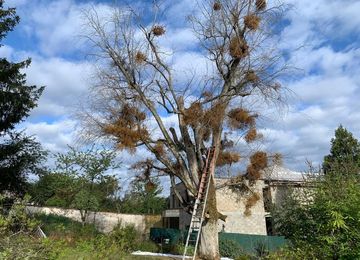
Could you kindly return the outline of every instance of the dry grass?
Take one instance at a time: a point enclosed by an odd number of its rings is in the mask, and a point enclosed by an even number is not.
[[[251,210],[250,210],[253,206],[257,205],[256,204],[260,199],[260,197],[258,193],[253,193],[248,197],[247,198],[247,199],[245,203],[245,208],[244,215],[246,216],[250,216],[251,214]]]
[[[204,125],[211,128],[212,129],[217,129],[222,123],[224,119],[225,111],[225,104],[220,103],[216,103],[209,109],[205,111],[204,118]]]
[[[257,151],[259,152],[255,152],[250,158],[250,162],[252,166],[260,170],[266,168],[268,165],[268,158],[266,153],[261,151]]]
[[[235,37],[230,40],[229,49],[230,55],[234,58],[238,58],[240,59],[246,57],[249,53],[249,48],[246,42],[243,38],[239,37]]]
[[[245,26],[249,29],[252,30],[257,30],[259,28],[260,22],[260,18],[257,16],[253,14],[252,14],[245,16],[244,21]]]
[[[260,179],[261,175],[260,171],[258,170],[260,169],[258,169],[252,165],[248,165],[246,173],[246,177],[250,180],[252,181]]]
[[[248,143],[252,142],[256,140],[258,136],[257,131],[255,127],[252,127],[247,133],[245,136],[245,141]]]
[[[257,82],[259,81],[259,77],[258,76],[253,70],[250,70],[245,73],[245,77],[246,81],[251,82]]]
[[[204,112],[200,103],[201,102],[195,102],[191,104],[189,108],[185,110],[184,115],[184,120],[185,124],[189,125],[193,127],[194,127],[200,123],[202,118],[204,117]]]
[[[126,148],[133,152],[135,151],[136,145],[139,141],[144,140],[148,138],[149,134],[146,128],[140,125],[145,120],[146,116],[145,114],[135,107],[125,104],[115,117],[111,119],[109,123],[103,126],[103,132],[107,135],[114,136],[117,140],[117,148],[122,149]]]
[[[230,127],[234,129],[244,129],[250,126],[254,126],[255,124],[255,117],[252,115],[250,115],[249,111],[246,110],[242,108],[237,108],[230,110],[228,113],[228,122]]]
[[[145,185],[145,189],[147,192],[151,192],[155,190],[154,189],[156,188],[156,186],[150,179]]]
[[[240,162],[241,157],[238,153],[226,151],[224,152],[220,152],[217,159],[216,164],[216,166],[221,166],[238,162],[239,160]]]
[[[142,62],[146,61],[146,55],[143,53],[139,51],[135,54],[135,62],[139,64],[144,63]]]
[[[165,34],[166,31],[164,27],[160,25],[155,25],[152,29],[152,33],[156,36],[160,36],[164,34]]]
[[[220,2],[216,1],[217,2],[214,2],[213,6],[213,10],[216,11],[217,11],[221,10],[221,6]]]
[[[256,0],[255,4],[256,8],[258,11],[262,11],[265,10],[267,5],[266,0]]]

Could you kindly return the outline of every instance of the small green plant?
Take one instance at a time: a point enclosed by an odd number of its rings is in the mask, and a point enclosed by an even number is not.
[[[238,257],[244,255],[244,252],[240,245],[236,242],[232,240],[227,239],[223,239],[219,241],[219,247],[220,255],[223,257],[228,257],[236,259]]]
[[[35,239],[27,234],[21,233],[17,233],[11,235],[0,238],[0,259],[8,260],[19,259],[48,259],[47,257],[49,253],[49,248],[44,245],[41,240]]]
[[[254,250],[255,252],[257,257],[264,257],[268,255],[269,255],[269,251],[267,245],[262,241],[260,241],[255,245]]]
[[[135,249],[140,251],[149,252],[158,253],[160,250],[158,245],[152,241],[146,240],[141,242],[135,247]]]
[[[134,249],[136,245],[140,240],[140,235],[135,228],[134,225],[130,225],[122,226],[120,222],[113,230],[110,234],[110,239],[126,252],[129,252]]]
[[[176,244],[174,248],[172,253],[179,255],[181,255],[184,253],[185,245],[183,243],[179,243],[177,244]],[[195,248],[193,245],[189,245],[187,249],[187,253],[186,255],[190,256],[194,254]]]
[[[0,216],[0,234],[4,235],[9,234],[21,232],[32,232],[39,224],[39,222],[29,216],[26,212],[26,204],[30,201],[30,197],[26,195],[23,199],[19,199],[15,200],[11,207],[7,212],[3,209],[2,202],[6,199],[4,196],[0,196],[0,211],[3,212]]]
[[[42,223],[42,228],[45,233],[48,236],[52,238],[72,240],[87,239],[91,239],[101,233],[97,230],[93,224],[85,224],[84,227],[81,223],[72,220],[66,217],[51,214],[47,215],[43,214],[37,214],[33,216]]]

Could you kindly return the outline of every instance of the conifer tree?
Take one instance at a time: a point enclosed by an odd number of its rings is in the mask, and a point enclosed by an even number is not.
[[[325,174],[330,170],[332,166],[340,167],[342,165],[344,166],[353,164],[360,167],[360,144],[358,140],[353,136],[354,135],[341,125],[335,130],[335,137],[331,139],[331,146],[330,153],[324,157],[323,168]]]
[[[44,158],[45,154],[42,150],[40,144],[35,141],[34,138],[26,136],[22,133],[14,130],[16,125],[23,120],[29,115],[30,110],[36,107],[36,103],[43,91],[43,87],[30,86],[26,85],[26,75],[20,71],[26,68],[30,65],[30,59],[16,63],[9,61],[5,58],[0,58],[0,192],[6,191],[21,194],[25,191],[26,174],[36,171],[38,162]],[[18,23],[20,19],[16,14],[15,8],[4,8],[4,1],[0,0],[0,41],[4,39],[8,32],[12,31]]]

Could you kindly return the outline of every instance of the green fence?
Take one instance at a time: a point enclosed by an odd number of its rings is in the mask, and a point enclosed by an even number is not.
[[[222,241],[230,240],[234,241],[239,244],[244,251],[251,254],[256,252],[256,250],[263,249],[270,251],[275,251],[280,248],[286,245],[287,241],[283,236],[276,236],[256,235],[232,233],[219,232],[219,240]],[[174,245],[180,242],[184,242],[187,234],[187,230],[183,230],[164,228],[150,228],[150,239],[158,243],[164,243],[165,240],[167,244]]]
[[[150,239],[156,242],[157,243],[164,243],[164,241],[168,241],[166,243],[171,244],[169,245],[174,245],[178,243],[183,240],[183,239],[185,232],[181,230],[176,229],[164,228],[151,228],[150,231]]]
[[[264,249],[271,252],[283,247],[287,244],[285,237],[281,236],[254,235],[246,234],[231,233],[219,232],[219,240],[231,240],[237,242],[245,252],[250,253],[254,253],[258,250]]]

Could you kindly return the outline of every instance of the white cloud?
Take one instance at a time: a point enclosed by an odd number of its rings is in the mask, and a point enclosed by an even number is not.
[[[39,117],[44,116],[50,117],[63,116],[67,116],[77,107],[79,103],[86,94],[90,85],[92,73],[92,65],[85,61],[75,62],[65,60],[61,58],[46,58],[34,57],[31,66],[26,70],[27,76],[27,81],[29,85],[45,86],[45,89],[41,97],[37,108],[31,114]]]
[[[271,119],[260,123],[265,136],[265,144],[268,149],[282,152],[288,167],[296,169],[304,169],[306,158],[320,164],[324,155],[328,153],[332,136],[336,127],[341,123],[356,135],[360,130],[360,90],[360,46],[358,42],[360,29],[360,17],[358,13],[360,2],[353,0],[302,0],[289,0],[285,3],[295,6],[284,15],[288,22],[282,32],[279,47],[288,52],[290,64],[302,70],[283,84],[296,93],[296,98],[288,101],[289,107],[288,113],[278,122],[279,113],[270,109],[263,113]],[[38,45],[34,51],[32,66],[27,70],[28,83],[47,86],[37,108],[27,124],[28,131],[37,135],[47,148],[57,151],[63,150],[67,142],[73,142],[75,123],[67,117],[73,108],[85,94],[90,84],[88,80],[92,65],[82,59],[85,52],[78,37],[82,32],[81,9],[91,6],[89,1],[80,3],[73,0],[35,1],[14,0],[22,20],[21,26],[30,38],[37,38]],[[168,53],[173,51],[174,55],[169,61],[173,64],[177,83],[183,83],[194,75],[198,78],[212,72],[213,67],[205,57],[197,51],[197,41],[186,21],[186,16],[194,13],[195,0],[183,0],[169,4],[163,21],[166,25],[166,34],[160,39],[160,43]],[[21,53],[12,46],[0,47],[0,55],[7,57],[16,57]],[[167,126],[177,126],[176,117],[164,118]],[[97,8],[106,10],[107,4],[96,4]],[[137,6],[142,6],[143,2],[138,2]],[[125,152],[124,157],[131,158]],[[75,56],[81,60],[74,61]]]
[[[58,152],[62,152],[66,151],[68,145],[73,145],[75,141],[77,135],[75,129],[76,122],[72,120],[67,119],[65,120],[55,121],[51,123],[43,122],[34,123],[28,122],[23,123],[18,127],[25,128],[25,132],[30,135],[35,135],[38,141],[40,141],[44,148],[54,153]]]
[[[84,20],[84,12],[93,6],[100,14],[106,11],[109,7],[104,4],[91,2],[79,3],[73,0],[53,0],[49,1],[35,0],[24,4],[20,5],[17,11],[21,18],[20,28],[27,34],[29,39],[36,39],[38,42],[38,46],[37,51],[42,55],[49,56],[60,55],[76,55],[84,57],[87,53],[85,44],[84,31],[86,20]]]

